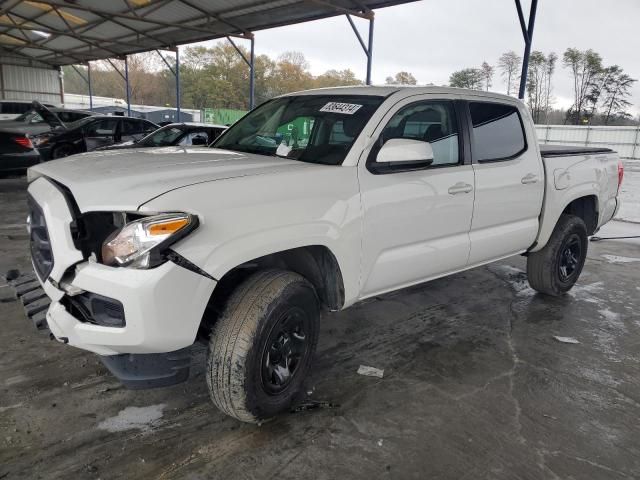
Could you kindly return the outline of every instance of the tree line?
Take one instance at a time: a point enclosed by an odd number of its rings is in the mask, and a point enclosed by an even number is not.
[[[618,65],[606,66],[600,54],[591,49],[583,51],[575,48],[569,48],[562,54],[562,67],[570,76],[573,82],[573,103],[559,119],[559,110],[553,108],[554,101],[552,80],[559,60],[558,55],[553,52],[546,54],[539,51],[531,52],[527,79],[525,100],[536,123],[567,123],[579,125],[584,124],[622,125],[634,123],[629,112],[631,89],[637,80],[632,78]],[[484,61],[480,67],[463,69],[452,73],[449,80],[450,86],[482,90],[490,90],[496,68]],[[502,78],[506,95],[517,95],[519,87],[522,57],[512,51],[501,54],[497,64],[497,70]]]
[[[231,45],[220,43],[211,48],[200,46],[187,48],[181,51],[181,107],[195,109],[214,108],[247,109],[249,101],[249,67]],[[315,88],[349,85],[359,85],[363,83],[352,70],[329,70],[322,74],[315,76],[310,73],[310,66],[303,54],[296,52],[287,52],[274,59],[264,54],[255,57],[255,100],[257,104],[284,93]],[[144,105],[175,106],[175,76],[156,52],[148,52],[129,56],[128,63],[131,103]],[[92,62],[92,89],[95,96],[126,98],[124,82],[119,73],[106,61]],[[71,66],[63,68],[65,92],[87,94],[87,83]],[[124,61],[111,61],[120,71],[124,71]],[[175,57],[170,54],[165,57],[168,64],[175,65]],[[248,53],[243,47],[239,48],[248,59]],[[85,72],[81,72],[86,78],[86,67]]]
[[[631,90],[636,80],[632,78],[618,65],[605,66],[602,58],[596,51],[567,48],[561,59],[563,71],[573,79],[573,105],[565,111],[554,108],[553,81],[560,58],[553,52],[546,54],[537,50],[531,53],[526,88],[526,102],[536,123],[611,124],[633,124],[629,113]],[[247,109],[249,101],[249,68],[232,45],[219,43],[212,47],[188,47],[182,50],[180,70],[182,91],[181,107],[195,109],[214,108]],[[257,104],[281,94],[314,88],[364,84],[351,69],[329,70],[320,75],[312,75],[308,61],[300,52],[286,52],[276,58],[258,54],[255,59],[255,99]],[[166,106],[175,106],[175,77],[161,57],[155,51],[128,56],[131,101],[135,104]],[[482,90],[501,90],[510,95],[518,95],[522,57],[511,50],[500,56],[495,66],[485,61],[478,67],[467,68],[451,73],[449,86]],[[119,73],[106,60],[92,63],[93,94],[98,96],[126,98],[124,82]],[[65,89],[69,93],[87,94],[87,84],[75,69],[69,66],[63,68]],[[417,85],[417,78],[407,70],[386,78],[387,85]],[[113,64],[123,73],[125,62],[113,60]],[[493,87],[496,73],[501,77],[502,87]],[[175,59],[171,54],[164,58],[169,65],[174,65]],[[243,54],[248,57],[246,49],[239,47]]]

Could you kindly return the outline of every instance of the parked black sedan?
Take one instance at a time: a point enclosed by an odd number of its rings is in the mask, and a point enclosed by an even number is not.
[[[97,150],[109,150],[129,148],[145,148],[171,146],[205,146],[211,144],[227,127],[220,125],[201,123],[183,122],[185,123],[172,123],[160,128],[147,136],[137,141],[129,141],[104,147],[101,147]]]
[[[0,120],[0,128],[4,131],[11,131],[22,134],[27,134],[31,136],[40,134],[51,130],[64,124],[70,123],[94,114],[89,111],[50,107],[48,108],[34,101],[33,108],[14,119],[10,120]]]
[[[27,135],[13,132],[13,131],[0,131],[0,173],[23,173],[27,168],[40,162],[40,157],[38,152]]]
[[[32,137],[32,142],[39,152],[43,161],[65,157],[77,153],[92,151],[100,147],[106,146],[125,141],[139,140],[159,127],[155,124],[143,119],[115,116],[103,116],[87,117],[71,123],[62,125],[48,132]]]

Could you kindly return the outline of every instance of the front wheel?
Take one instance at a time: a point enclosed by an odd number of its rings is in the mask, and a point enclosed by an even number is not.
[[[232,294],[221,316],[214,326],[209,343],[207,366],[207,382],[213,403],[223,412],[244,422],[258,423],[288,409],[303,386],[304,379],[309,370],[319,335],[319,305],[314,288],[304,277],[292,272],[274,269],[257,272],[244,281]]]
[[[553,296],[559,296],[570,290],[579,278],[587,256],[588,240],[586,225],[582,219],[574,215],[562,214],[546,246],[539,251],[529,254],[527,261],[527,273],[530,286],[541,293]]]

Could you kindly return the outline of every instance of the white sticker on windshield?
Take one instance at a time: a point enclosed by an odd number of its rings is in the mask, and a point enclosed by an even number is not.
[[[343,114],[352,115],[360,109],[363,105],[346,103],[336,102],[329,102],[320,109],[321,112],[335,113],[339,113]]]

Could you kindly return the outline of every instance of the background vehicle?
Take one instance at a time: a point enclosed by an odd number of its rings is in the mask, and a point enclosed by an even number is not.
[[[0,121],[0,129],[13,131],[17,133],[27,134],[32,136],[49,131],[64,124],[71,123],[94,114],[89,111],[65,109],[61,108],[52,107],[47,109],[50,115],[44,114],[41,109],[32,109],[11,120]]]
[[[24,173],[27,168],[40,162],[40,156],[27,135],[0,130],[0,173]]]
[[[12,120],[27,112],[31,110],[33,102],[29,101],[15,100],[0,100],[0,121],[5,120]],[[48,104],[44,104],[48,107],[54,107],[54,105]]]
[[[101,153],[35,166],[30,171],[32,260],[39,279],[51,301],[46,320],[53,335],[61,341],[97,353],[115,375],[134,388],[167,385],[188,377],[190,347],[197,339],[209,343],[206,378],[213,402],[224,412],[246,422],[259,422],[289,407],[303,385],[318,338],[320,309],[339,310],[371,297],[515,255],[526,254],[529,284],[542,294],[564,295],[577,281],[586,258],[588,238],[615,215],[623,170],[616,152],[569,147],[539,150],[530,113],[520,101],[504,95],[439,87],[403,88],[389,86],[325,89],[282,96],[265,103],[238,121],[208,149],[166,148],[150,152],[115,151],[105,163]],[[281,133],[303,122],[311,127],[308,135],[285,140]]]
[[[48,160],[65,157],[73,154],[95,150],[99,147],[107,146],[117,142],[128,141],[139,139],[158,128],[155,124],[143,119],[115,116],[91,116],[79,120],[45,133],[31,137],[32,141],[40,153],[42,160]]]
[[[212,143],[228,127],[216,125],[200,123],[173,123],[160,128],[141,139],[137,141],[131,140],[109,146],[99,148],[96,150],[111,150],[127,148],[143,148],[173,146],[206,146]]]

